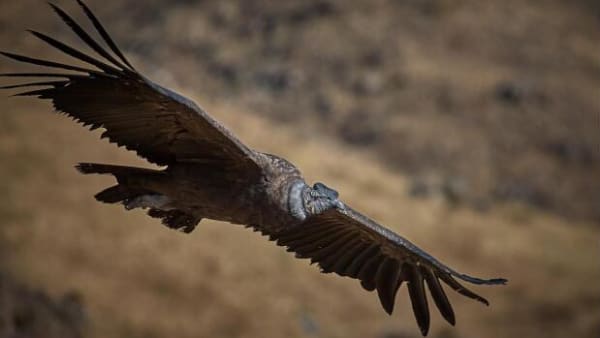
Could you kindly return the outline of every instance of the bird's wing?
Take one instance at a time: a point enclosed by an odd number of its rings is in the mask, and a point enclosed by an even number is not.
[[[369,291],[377,290],[380,301],[385,311],[392,314],[396,293],[403,282],[407,282],[408,289],[414,314],[423,335],[427,334],[429,327],[429,312],[425,289],[426,284],[437,307],[444,318],[454,326],[455,321],[454,312],[441,284],[443,282],[462,295],[475,299],[487,305],[487,300],[471,291],[459,283],[457,279],[476,284],[504,284],[506,279],[493,279],[485,280],[458,273],[436,259],[407,240],[347,206],[335,208],[318,215],[309,217],[305,222],[286,230],[270,235],[270,240],[275,240],[278,245],[285,246],[299,258],[310,258],[312,263],[318,263],[324,273],[334,272],[342,276],[346,276],[360,280],[362,287]]]
[[[192,101],[149,80],[135,70],[119,50],[99,21],[85,4],[78,0],[84,12],[112,54],[84,30],[77,22],[61,9],[51,3],[52,8],[83,42],[100,57],[93,57],[39,32],[29,31],[36,37],[68,55],[91,66],[95,69],[59,63],[6,52],[0,52],[6,57],[22,62],[73,72],[47,73],[9,73],[0,75],[8,77],[48,78],[52,81],[36,82],[2,87],[0,88],[42,87],[17,94],[19,96],[32,96],[52,100],[55,109],[67,115],[91,129],[102,128],[106,129],[102,136],[117,144],[135,152],[150,161],[159,165],[167,165],[176,162],[194,162],[212,164],[219,167],[236,168],[250,171],[259,169],[254,159],[255,153],[239,141],[235,136]]]

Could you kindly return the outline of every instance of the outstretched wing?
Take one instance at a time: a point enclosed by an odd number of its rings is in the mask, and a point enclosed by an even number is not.
[[[475,299],[487,305],[487,300],[464,287],[456,279],[476,284],[506,284],[506,279],[495,279],[485,280],[458,273],[442,263],[407,240],[345,205],[342,209],[331,209],[321,214],[310,217],[303,223],[270,236],[270,240],[276,240],[278,245],[285,246],[299,258],[310,258],[312,263],[318,263],[324,273],[334,272],[339,275],[359,279],[363,288],[369,291],[377,290],[380,301],[385,311],[392,314],[396,293],[403,282],[407,282],[408,289],[415,317],[423,335],[429,331],[429,312],[425,289],[426,284],[437,307],[444,318],[451,324],[455,324],[454,312],[440,282],[444,282],[454,290],[465,296]]]
[[[135,152],[150,161],[159,165],[167,165],[177,162],[196,162],[210,164],[222,168],[234,168],[257,172],[259,168],[254,161],[254,152],[241,143],[236,137],[192,101],[149,80],[135,70],[119,50],[99,21],[84,3],[78,0],[84,12],[113,54],[110,53],[95,40],[72,18],[57,6],[50,4],[54,10],[62,19],[100,58],[95,58],[42,33],[30,31],[33,35],[59,50],[97,69],[92,69],[49,61],[6,52],[0,52],[6,57],[26,63],[70,71],[66,73],[18,73],[0,74],[6,77],[48,78],[52,80],[0,87],[5,88],[38,87],[42,88],[17,94],[19,96],[33,96],[52,100],[55,109],[66,114],[91,129],[102,128],[106,129],[102,136],[117,144]]]

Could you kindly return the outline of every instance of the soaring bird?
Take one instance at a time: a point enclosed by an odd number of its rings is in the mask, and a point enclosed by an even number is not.
[[[203,218],[244,225],[258,231],[299,258],[307,258],[318,265],[323,273],[332,273],[359,280],[362,287],[368,291],[376,290],[383,309],[389,314],[393,312],[396,294],[402,283],[406,283],[416,321],[423,335],[427,335],[430,323],[426,286],[442,316],[451,324],[455,325],[455,314],[443,288],[442,282],[458,293],[488,305],[487,300],[462,285],[459,281],[489,285],[506,283],[505,279],[481,279],[457,272],[402,237],[355,210],[341,200],[336,191],[322,183],[308,184],[295,166],[283,158],[251,149],[194,102],[148,79],[133,67],[86,4],[76,0],[99,36],[94,38],[68,14],[52,3],[51,8],[96,55],[92,56],[40,32],[29,31],[36,37],[60,51],[89,65],[82,67],[6,52],[0,54],[17,61],[61,70],[57,72],[5,73],[0,76],[23,78],[46,78],[42,81],[0,87],[4,89],[34,87],[15,95],[50,99],[56,112],[63,113],[92,130],[99,128],[104,129],[102,137],[137,154],[148,161],[164,168],[159,170],[107,164],[81,163],[76,167],[82,174],[109,174],[115,176],[117,183],[94,195],[98,201],[123,205],[127,209],[141,208],[168,227],[190,233]]]

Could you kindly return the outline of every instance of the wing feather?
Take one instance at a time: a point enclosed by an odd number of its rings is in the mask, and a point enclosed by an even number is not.
[[[414,315],[423,336],[426,336],[429,330],[430,318],[427,300],[424,285],[424,278],[418,270],[417,266],[411,265],[407,265],[408,284],[407,285]]]
[[[20,62],[47,67],[80,72],[97,75],[98,76],[108,76],[108,74],[93,70],[76,66],[69,65],[57,62],[42,59],[34,58],[18,54],[8,52],[0,51],[0,54],[6,57]]]
[[[332,240],[327,244],[323,244],[318,250],[314,251],[311,255],[311,263],[319,262],[320,266],[323,260],[332,255],[335,255],[341,247],[342,247],[346,244],[348,240],[349,240],[356,236],[351,232],[344,232]]]
[[[371,243],[369,247],[357,255],[348,268],[343,271],[342,273],[353,278],[358,278],[359,273],[363,265],[371,258],[379,254],[380,250],[380,246],[376,243]]]
[[[81,39],[84,42],[89,46],[97,53],[103,57],[111,63],[122,69],[128,69],[133,70],[133,68],[129,68],[121,63],[116,59],[96,42],[78,23],[59,7],[49,2],[49,4],[52,8],[61,18]]]
[[[358,274],[358,278],[361,282],[361,286],[367,291],[371,291],[375,290],[376,286],[375,281],[375,276],[378,269],[380,263],[383,261],[385,257],[381,255],[376,255],[367,260],[360,270]]]
[[[391,315],[393,311],[396,293],[398,289],[397,286],[400,281],[400,265],[398,261],[393,258],[386,257],[383,262],[379,267],[376,276],[376,285],[379,298],[384,310]]]
[[[84,77],[81,75],[74,74],[60,73],[42,73],[38,72],[36,73],[0,73],[0,77],[50,77],[67,78],[71,78]]]
[[[364,242],[359,238],[358,244],[354,244],[352,248],[347,249],[343,254],[337,261],[333,263],[334,265],[330,268],[334,271],[337,271],[340,275],[345,276],[349,276],[348,271],[350,266],[354,260],[360,253],[365,251],[368,248],[369,244]]]
[[[0,86],[0,89],[10,89],[27,87],[48,86],[62,86],[68,83],[68,81],[46,81],[42,82],[37,82],[18,84],[14,85]]]
[[[86,15],[90,20],[97,31],[113,52],[127,65],[133,70],[134,68],[125,57],[105,29],[101,23],[94,14],[85,3],[81,0],[76,0],[81,7]]]
[[[435,304],[443,317],[447,320],[446,321],[452,325],[455,325],[455,317],[454,312],[450,303],[438,279],[435,275],[432,270],[426,267],[421,266],[420,269],[424,277],[429,289]]]
[[[87,63],[96,67],[108,73],[117,74],[121,71],[116,68],[100,61],[81,52],[69,46],[64,43],[57,40],[42,33],[32,30],[27,30],[32,34],[44,42],[68,55]]]
[[[336,248],[334,253],[329,255],[325,257],[319,261],[319,265],[322,267],[322,271],[328,273],[335,272],[334,265],[340,262],[346,262],[346,265],[351,256],[348,254],[353,252],[353,248],[355,248],[361,244],[361,239],[353,234],[352,236],[343,242],[342,245]],[[315,256],[314,258],[315,260],[313,262],[317,261]]]

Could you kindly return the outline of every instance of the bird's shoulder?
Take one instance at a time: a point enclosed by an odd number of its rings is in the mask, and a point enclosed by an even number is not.
[[[256,152],[255,161],[261,168],[265,176],[271,179],[282,178],[301,178],[301,172],[296,166],[286,159],[276,155],[260,152]]]

